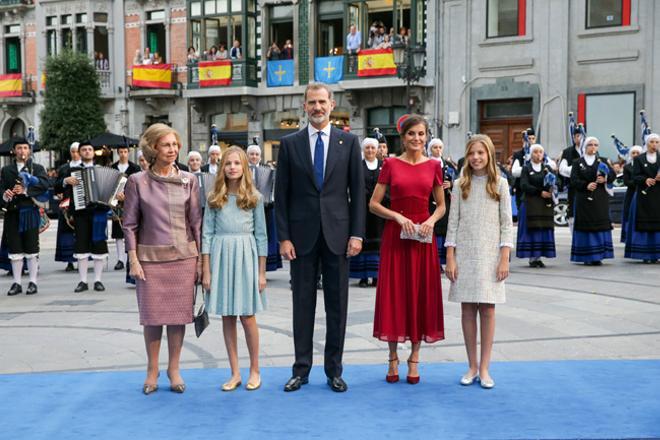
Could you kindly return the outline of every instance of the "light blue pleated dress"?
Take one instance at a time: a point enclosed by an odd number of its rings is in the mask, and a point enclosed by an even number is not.
[[[221,209],[209,208],[208,203],[205,209],[202,236],[202,253],[210,255],[211,288],[206,297],[206,308],[208,313],[224,316],[248,316],[253,315],[265,309],[266,305],[265,293],[259,293],[259,280],[258,257],[268,255],[268,246],[264,208],[261,196],[255,209],[244,210],[237,207],[236,196],[230,194],[227,204]]]

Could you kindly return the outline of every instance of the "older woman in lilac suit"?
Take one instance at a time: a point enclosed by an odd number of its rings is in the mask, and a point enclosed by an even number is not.
[[[163,124],[154,124],[145,131],[140,141],[140,146],[145,158],[150,164],[148,169],[130,176],[125,189],[124,217],[123,226],[130,265],[130,273],[137,281],[137,296],[140,319],[140,324],[144,326],[144,335],[148,360],[147,377],[143,387],[144,394],[150,394],[158,389],[158,362],[163,326],[167,326],[167,336],[169,353],[168,374],[171,390],[178,393],[184,393],[185,385],[180,374],[179,361],[185,333],[185,325],[193,321],[193,307],[194,285],[201,273],[200,245],[201,213],[198,182],[193,174],[181,171],[175,165],[181,143],[178,132]]]

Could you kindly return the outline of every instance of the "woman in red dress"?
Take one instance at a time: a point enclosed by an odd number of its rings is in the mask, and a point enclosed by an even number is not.
[[[389,367],[386,380],[391,383],[399,381],[397,343],[411,340],[412,349],[408,362],[407,382],[414,384],[419,382],[418,364],[421,341],[431,343],[444,339],[443,311],[439,262],[433,229],[435,224],[445,213],[442,168],[438,161],[431,160],[423,155],[427,139],[428,125],[423,117],[411,114],[399,125],[404,152],[401,156],[385,160],[374,192],[369,205],[371,212],[387,220],[382,239],[374,324],[374,337],[389,343]],[[437,206],[432,216],[428,211],[428,198],[433,193]],[[389,186],[390,210],[381,204]],[[412,235],[418,230],[418,240],[400,238],[402,232]]]

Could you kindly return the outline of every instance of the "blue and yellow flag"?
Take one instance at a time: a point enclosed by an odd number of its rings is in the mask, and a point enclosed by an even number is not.
[[[344,56],[333,56],[331,57],[321,57],[315,59],[315,81],[330,84],[337,83],[343,79],[343,66]]]
[[[267,61],[267,87],[289,86],[293,85],[294,79],[294,60],[279,60],[275,61]]]

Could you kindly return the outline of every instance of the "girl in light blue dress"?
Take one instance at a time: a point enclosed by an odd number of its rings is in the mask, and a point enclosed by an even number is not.
[[[231,377],[222,387],[222,391],[233,391],[241,385],[237,348],[237,316],[242,321],[250,358],[250,372],[246,390],[257,390],[261,384],[258,359],[259,337],[255,314],[265,309],[266,304],[264,292],[266,285],[266,258],[268,254],[268,246],[264,208],[261,196],[254,187],[245,152],[239,147],[230,147],[223,156],[217,175],[213,191],[209,194],[204,216],[202,239],[203,286],[207,291],[206,308],[209,313],[222,316],[224,337],[232,373]]]

